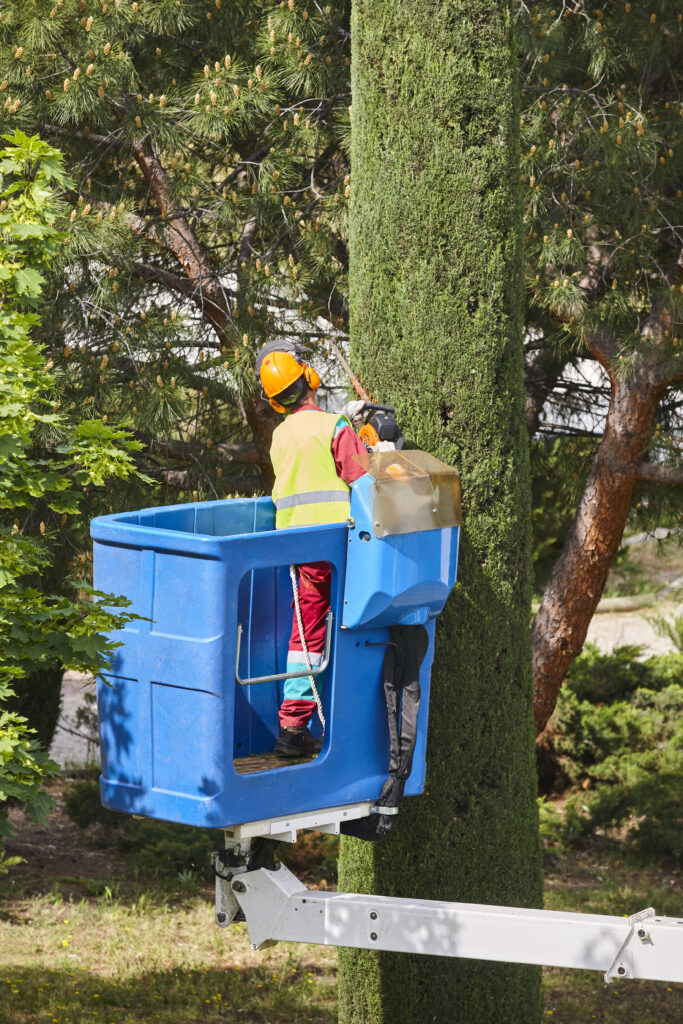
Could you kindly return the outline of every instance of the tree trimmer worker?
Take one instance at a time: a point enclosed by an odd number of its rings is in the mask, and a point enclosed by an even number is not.
[[[341,413],[326,413],[317,406],[315,392],[322,382],[317,372],[306,364],[295,346],[285,342],[272,342],[262,348],[256,363],[265,399],[285,418],[274,430],[270,455],[275,474],[272,496],[276,511],[276,529],[298,528],[345,522],[350,514],[350,484],[364,474],[364,470],[354,456],[367,453],[345,413],[359,421],[364,402],[349,402]],[[316,704],[310,676],[302,676],[284,681],[284,700],[279,710],[280,730],[275,752],[288,757],[320,752],[322,741],[311,734],[308,726]],[[305,643],[312,666],[320,665],[325,642],[326,616],[330,606],[331,569],[325,561],[297,565],[299,602]],[[286,672],[307,668],[297,616],[295,612],[289,644]]]

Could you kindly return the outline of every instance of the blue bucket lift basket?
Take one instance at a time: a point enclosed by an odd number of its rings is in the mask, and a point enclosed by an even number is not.
[[[457,472],[422,452],[372,456],[366,474],[352,486],[350,523],[275,531],[271,498],[221,500],[147,509],[95,518],[90,525],[94,544],[94,582],[97,589],[126,596],[140,617],[112,637],[120,642],[105,681],[98,680],[103,803],[111,809],[203,827],[222,827],[376,799],[388,774],[389,738],[381,672],[390,625],[425,623],[430,645],[422,667],[418,739],[406,796],[423,792],[434,623],[456,579],[461,496]],[[285,672],[292,617],[289,564],[325,561],[332,567],[331,616],[323,701],[327,725],[322,751],[313,761],[258,769],[258,756],[271,751],[277,738],[282,682],[249,682]]]

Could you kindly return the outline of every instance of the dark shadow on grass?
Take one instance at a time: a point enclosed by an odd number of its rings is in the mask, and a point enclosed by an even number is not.
[[[224,970],[179,969],[148,971],[126,980],[106,979],[76,968],[73,972],[66,970],[15,967],[5,962],[0,983],[0,1020],[5,1024],[23,1024],[30,1020],[47,1020],[52,1011],[59,1020],[77,1024],[87,1021],[106,1021],[110,1024],[144,1024],[148,1022],[195,1024],[217,1024],[238,1021],[242,1024],[293,1024],[335,1024],[337,1017],[335,996],[331,986],[322,991],[310,981],[306,969],[293,970],[291,962],[279,969],[271,964],[241,969],[230,964],[228,951]]]

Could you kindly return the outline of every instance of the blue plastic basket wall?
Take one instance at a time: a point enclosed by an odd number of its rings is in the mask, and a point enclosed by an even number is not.
[[[388,640],[391,623],[425,621],[431,644],[421,672],[422,697],[418,740],[407,796],[423,790],[434,621],[456,579],[458,527],[380,538],[371,535],[372,478],[365,476],[353,486],[351,511],[356,523],[275,532],[271,498],[219,501],[149,509],[97,518],[92,523],[95,588],[129,597],[133,611],[142,617],[114,636],[124,644],[116,652],[106,682],[98,681],[103,803],[113,809],[204,827],[221,827],[377,798],[388,770],[388,730],[380,675],[385,647],[366,645]],[[287,644],[292,622],[290,564],[325,560],[332,568],[333,631],[330,665],[325,675],[324,704],[327,725],[322,753],[313,761],[243,772],[244,760],[272,750],[278,731],[277,713],[283,684],[274,682],[242,686],[235,681],[237,625],[243,626],[239,676],[252,678],[286,671]]]

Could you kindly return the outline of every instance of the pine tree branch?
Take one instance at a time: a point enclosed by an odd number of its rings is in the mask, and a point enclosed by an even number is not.
[[[253,249],[253,242],[256,231],[256,218],[253,215],[246,220],[243,230],[240,245],[240,260],[247,260],[251,257]]]
[[[226,329],[232,322],[232,313],[228,294],[186,217],[172,209],[171,190],[167,175],[160,161],[148,143],[134,147],[133,154],[147,181],[152,195],[165,222],[160,234],[160,239],[175,257],[196,288],[191,298],[201,315],[216,331],[220,344],[226,339]],[[275,418],[258,398],[244,403],[244,411],[255,440],[265,455],[269,450]],[[268,479],[272,484],[273,476],[269,464],[264,467]]]
[[[116,132],[111,132],[107,135],[101,135],[97,133],[74,130],[70,128],[63,128],[47,123],[43,125],[44,134],[58,137],[75,138],[81,141],[85,141],[99,145],[105,145],[109,148],[117,148],[122,144],[123,140]]]
[[[197,474],[189,470],[182,470],[150,465],[143,465],[142,470],[145,474],[172,489],[177,490],[191,491],[197,488]],[[268,485],[262,476],[241,476],[222,477],[217,482],[225,494],[238,493],[248,496],[268,491]]]
[[[224,192],[239,176],[248,167],[254,165],[259,165],[269,151],[270,145],[258,147],[254,150],[245,158],[236,165],[217,187],[217,192]]]
[[[204,316],[220,335],[231,319],[228,296],[206,253],[185,216],[173,211],[170,182],[160,161],[149,145],[138,145],[133,149],[133,154],[147,181],[157,206],[166,223],[161,232],[163,242],[176,258],[194,286],[193,300]]]
[[[150,446],[154,453],[166,458],[185,459],[197,458],[204,452],[205,446],[200,443],[187,442],[173,439],[167,440],[159,440],[150,435],[136,433],[136,437]],[[243,442],[226,442],[217,444],[211,449],[221,460],[231,463],[240,463],[258,465],[264,465],[265,461],[263,455],[255,443],[248,441]]]
[[[226,461],[262,465],[266,464],[262,453],[256,444],[249,442],[240,443],[236,442],[225,442],[217,445],[215,450],[220,457]]]
[[[617,340],[614,336],[608,335],[602,332],[591,332],[586,334],[585,339],[586,346],[591,354],[596,360],[604,368],[613,384],[615,371],[614,363],[618,355],[618,345]]]
[[[149,223],[145,221],[142,217],[130,212],[126,212],[122,217],[123,221],[129,228],[134,233],[142,237],[146,237],[153,241],[158,241],[158,238],[151,228]],[[81,194],[94,209],[100,210],[105,214],[109,214],[116,209],[116,204],[103,200],[82,190]]]
[[[640,480],[647,481],[663,485],[674,486],[678,486],[683,485],[683,467],[678,467],[645,461],[639,464],[637,468],[637,473]]]
[[[136,263],[131,265],[132,272],[148,281],[155,281],[176,292],[184,295],[189,298],[198,306],[203,305],[208,312],[212,309],[219,314],[223,307],[215,305],[211,297],[205,293],[202,293],[192,281],[165,269],[148,263]],[[222,289],[233,298],[232,290]]]

